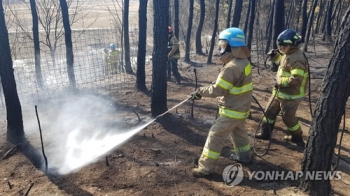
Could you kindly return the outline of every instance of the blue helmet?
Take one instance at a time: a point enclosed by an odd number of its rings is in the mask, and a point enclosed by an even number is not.
[[[227,40],[230,46],[233,47],[237,47],[246,46],[245,37],[245,36],[244,32],[240,29],[235,27],[230,27],[232,28],[228,28],[220,32],[219,36],[219,40]]]
[[[111,44],[110,45],[110,49],[115,49],[115,45],[113,43]]]
[[[301,38],[297,33],[297,32],[291,29],[287,29],[285,30],[277,36],[277,44],[280,45],[293,45],[295,46],[301,43],[302,42]]]

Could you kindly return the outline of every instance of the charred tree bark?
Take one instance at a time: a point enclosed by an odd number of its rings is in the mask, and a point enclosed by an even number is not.
[[[276,41],[278,36],[284,29],[284,0],[277,0],[275,1],[274,12],[273,29],[273,48],[277,48],[277,46]]]
[[[11,54],[9,39],[8,33],[5,21],[5,18],[2,0],[0,0],[0,72],[1,82],[3,90],[5,101],[7,116],[7,140],[14,144],[20,143],[24,138],[24,131],[22,113],[21,105],[19,99],[16,87],[16,84],[14,74],[13,64]]]
[[[250,11],[249,19],[247,35],[247,48],[248,46],[249,50],[251,50],[251,46],[253,35],[254,28],[255,14],[256,5],[256,1],[250,1],[250,7],[249,5],[250,10],[249,13]]]
[[[30,0],[30,4],[32,17],[33,27],[32,31],[33,31],[34,52],[35,58],[35,70],[37,83],[40,89],[41,87],[42,89],[43,83],[41,68],[41,64],[40,45],[39,40],[38,13],[37,13],[35,0]]]
[[[134,74],[134,73],[131,66],[130,53],[130,49],[129,30],[129,0],[124,0],[123,18],[124,42],[124,47],[125,65],[125,69],[126,73],[130,74]]]
[[[267,25],[265,36],[267,37],[267,42],[265,50],[265,54],[266,52],[267,54],[270,49],[271,42],[272,38],[273,26],[273,20],[274,12],[275,0],[273,0],[271,6],[272,8],[270,9],[269,18]],[[275,41],[274,39],[273,41]]]
[[[229,0],[228,8],[228,12],[226,22],[226,28],[229,28],[230,26],[231,11],[232,9],[232,1],[234,0]]]
[[[218,23],[219,9],[220,0],[216,0],[215,7],[215,14],[214,25],[212,35],[210,47],[208,56],[207,63],[210,64],[212,63],[212,56],[214,48],[215,43],[215,39],[218,27]]]
[[[196,54],[203,55],[204,55],[203,51],[202,50],[203,47],[201,42],[201,38],[202,32],[205,16],[205,0],[200,0],[200,15],[198,27],[196,33]]]
[[[70,86],[71,90],[75,91],[76,89],[76,85],[74,69],[74,58],[72,42],[72,38],[71,29],[70,25],[69,18],[68,6],[66,0],[60,0],[60,4],[62,13],[62,17],[63,25],[65,33],[65,38],[66,52],[67,66],[67,70]]]
[[[350,8],[349,8],[343,19],[341,27],[341,32],[335,45],[334,54],[331,60],[322,84],[321,94],[317,102],[316,107],[310,129],[302,164],[302,170],[304,173],[308,171],[331,171],[331,163],[334,152],[334,148],[336,144],[338,131],[342,116],[345,110],[346,103],[350,94],[350,59],[348,53],[350,50]],[[330,180],[308,180],[302,177],[301,179],[299,188],[305,191],[308,191],[310,195],[327,196],[331,194],[331,189]]]
[[[139,10],[139,34],[138,49],[137,60],[136,81],[136,88],[143,92],[147,93],[147,88],[145,82],[146,77],[145,74],[145,65],[146,47],[147,31],[146,33],[147,27],[147,8],[148,0],[142,0],[144,1],[140,1]]]
[[[327,7],[326,24],[325,33],[324,31],[325,37],[325,41],[332,41],[332,14],[334,2],[334,0],[329,0],[328,7]]]
[[[233,17],[231,27],[239,27],[241,16],[242,8],[243,4],[243,0],[237,0],[235,1],[234,10]]]
[[[318,0],[313,0],[313,3],[311,8],[310,11],[308,19],[307,30],[305,37],[303,49],[304,52],[308,51],[307,50],[308,43],[312,29],[313,22],[315,10],[318,2]]]
[[[190,3],[189,10],[189,17],[187,30],[186,37],[186,42],[185,57],[184,61],[189,63],[191,61],[190,58],[191,42],[191,36],[193,20],[193,14],[194,4],[194,0],[190,0],[189,3]]]
[[[248,7],[246,17],[246,21],[245,22],[243,31],[246,32],[247,32],[248,28],[249,19],[251,8],[250,10],[251,5],[251,1],[248,1]]]
[[[174,32],[177,39],[179,39],[179,0],[174,0],[174,22],[175,32]]]
[[[300,28],[301,30],[300,34],[302,38],[302,42],[306,41],[305,40],[305,36],[308,22],[307,9],[307,4],[308,0],[303,0],[302,5],[302,11],[301,9],[302,15],[302,19],[301,28]]]
[[[153,0],[154,14],[154,48],[152,58],[153,68],[152,75],[151,98],[151,113],[153,117],[155,117],[167,111],[167,82],[166,78],[167,58],[167,46],[168,34],[167,29],[169,18],[168,7],[169,9],[169,1],[161,0]]]

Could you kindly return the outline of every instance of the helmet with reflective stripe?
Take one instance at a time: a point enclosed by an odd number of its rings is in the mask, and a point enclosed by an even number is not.
[[[245,38],[245,34],[244,33],[241,29],[234,27],[230,28],[228,28],[220,32],[219,36],[219,40],[227,40],[229,45],[232,47],[237,47],[246,46]]]
[[[289,29],[287,29],[278,35],[277,40],[277,44],[280,45],[291,45],[295,46],[301,43],[302,42],[301,38],[297,33],[295,30]]]
[[[115,49],[115,45],[113,43],[111,44],[110,45],[110,49]]]

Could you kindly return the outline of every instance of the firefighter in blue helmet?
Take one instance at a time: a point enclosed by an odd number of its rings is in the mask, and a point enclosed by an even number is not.
[[[275,120],[277,115],[281,111],[283,121],[289,131],[290,135],[285,137],[285,139],[295,143],[299,146],[304,146],[304,142],[302,138],[302,132],[300,123],[296,116],[296,112],[299,105],[304,96],[307,89],[307,81],[308,77],[307,60],[300,49],[302,41],[300,36],[293,29],[288,29],[280,33],[277,40],[278,51],[272,50],[269,52],[271,61],[278,66],[274,87],[273,94],[270,99],[268,104],[268,108],[265,112],[266,114],[263,120],[262,131],[255,136],[258,139],[268,140],[270,136],[269,126],[271,131],[274,129]]]
[[[192,99],[201,99],[201,97],[219,97],[219,116],[210,129],[204,148],[198,163],[198,167],[192,170],[193,177],[204,177],[214,172],[215,166],[220,156],[224,144],[224,140],[230,135],[233,141],[234,153],[231,158],[236,161],[244,163],[250,163],[252,154],[248,135],[245,129],[246,118],[248,117],[251,105],[253,88],[252,79],[251,65],[248,59],[250,56],[250,52],[246,45],[244,32],[238,28],[229,28],[222,31],[219,35],[219,44],[221,57],[220,58],[224,65],[214,84],[201,88],[191,94]]]
[[[108,60],[108,65],[106,71],[106,73],[111,74],[119,73],[124,72],[124,68],[123,67],[119,62],[119,52],[120,51],[116,50],[114,43],[110,44],[110,48]]]

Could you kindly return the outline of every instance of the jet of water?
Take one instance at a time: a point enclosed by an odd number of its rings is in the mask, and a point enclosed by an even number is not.
[[[60,165],[56,165],[55,169],[58,173],[64,175],[76,171],[85,166],[89,164],[98,160],[102,156],[124,143],[134,135],[155,121],[157,119],[153,119],[153,120],[126,132],[122,133],[117,133],[105,135],[103,138],[99,138],[97,133],[89,139],[85,139],[81,142],[80,136],[83,132],[78,128],[74,129],[68,136],[66,146],[67,152],[65,156],[64,161]]]

